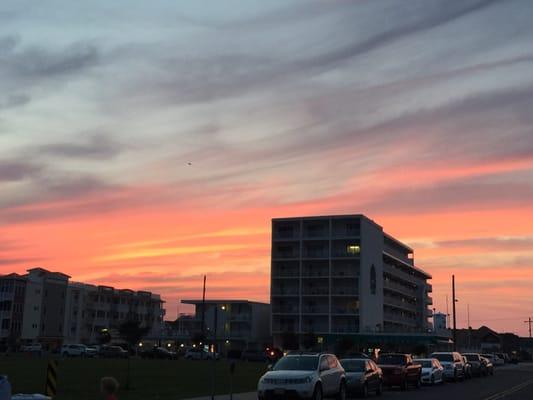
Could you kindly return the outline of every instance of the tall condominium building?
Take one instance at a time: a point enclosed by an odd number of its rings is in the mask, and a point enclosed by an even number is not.
[[[383,231],[382,227],[363,215],[343,215],[272,219],[271,303],[272,307],[272,331],[276,344],[285,332],[301,334],[310,333],[332,337],[349,334],[418,333],[426,333],[431,312],[428,306],[433,303],[429,295],[433,287],[427,282],[432,276],[415,266],[412,249]]]

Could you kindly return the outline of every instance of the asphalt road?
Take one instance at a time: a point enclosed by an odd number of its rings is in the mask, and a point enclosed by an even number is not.
[[[384,392],[383,399],[399,400],[403,399],[414,400],[496,400],[502,399],[509,400],[533,400],[533,364],[521,364],[517,365],[508,365],[496,368],[494,376],[474,378],[463,382],[453,383],[452,382],[434,387],[423,387],[419,389],[410,388],[409,392],[402,392],[398,390],[388,390]]]
[[[474,378],[463,382],[451,383],[447,383],[433,387],[425,386],[419,389],[411,388],[406,392],[395,389],[385,390],[381,398],[370,394],[369,398],[388,400],[489,400],[533,400],[533,363],[528,364],[508,365],[496,368],[494,376]],[[233,397],[234,400],[256,400],[256,392],[238,394]],[[217,399],[224,400],[230,397],[229,396],[217,396]],[[203,398],[200,400],[207,400],[210,398]]]

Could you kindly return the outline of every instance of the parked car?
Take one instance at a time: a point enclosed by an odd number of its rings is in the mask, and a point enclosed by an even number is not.
[[[204,349],[196,348],[188,348],[185,353],[184,358],[190,360],[206,360],[216,358],[214,359],[219,359],[219,354],[217,353],[210,352]]]
[[[104,358],[128,358],[129,356],[129,352],[123,349],[122,347],[113,345],[104,345],[106,346],[101,346],[100,351],[100,356]]]
[[[495,353],[495,355],[504,361],[504,364],[506,364],[510,362],[510,358],[508,354],[506,353]]]
[[[62,357],[82,357],[86,355],[86,346],[81,344],[66,344],[61,347],[60,353]]]
[[[437,383],[444,383],[444,369],[438,360],[434,358],[428,358],[424,359],[414,359],[413,363],[422,366],[421,379],[421,383],[425,384],[429,384],[433,385]]]
[[[464,379],[465,375],[464,362],[461,355],[457,352],[437,352],[433,354],[429,357],[438,359],[441,364],[444,368],[444,376],[445,380],[449,380],[456,381],[459,379]]]
[[[468,361],[471,366],[471,372],[472,376],[486,376],[487,374],[486,365],[482,362],[481,357],[479,354],[475,353],[464,353],[463,355]]]
[[[359,395],[366,398],[368,394],[372,392],[381,396],[383,383],[383,374],[381,369],[373,361],[368,358],[346,358],[340,360],[340,362],[345,371],[347,392],[348,395]]]
[[[498,353],[494,353],[496,354],[493,354],[493,361],[494,366],[500,366],[505,364],[505,360],[503,356],[504,355],[500,356]]]
[[[86,351],[85,355],[86,357],[93,358],[97,357],[99,352],[97,347],[91,346],[86,346]]]
[[[481,356],[481,360],[484,362],[486,370],[486,374],[489,375],[494,375],[494,365],[491,359],[492,358],[487,358],[483,353]]]
[[[339,399],[346,399],[346,382],[345,371],[336,357],[331,354],[313,354],[297,355],[293,354],[282,357],[271,370],[264,374],[259,380],[257,390],[258,400],[277,398],[283,399],[296,397],[306,399],[321,400],[325,397],[335,396]]]
[[[466,379],[468,379],[472,378],[472,367],[467,358],[463,355],[462,354],[462,358],[464,366],[464,374]]]
[[[241,359],[245,361],[254,361],[265,362],[269,359],[268,358],[265,351],[261,350],[253,349],[247,349],[249,350],[244,350],[241,355]]]
[[[177,355],[176,353],[162,347],[154,347],[154,348],[144,351],[140,353],[141,358],[158,359],[166,359],[170,360],[177,359]]]
[[[407,354],[391,353],[385,353],[379,355],[377,362],[383,373],[383,381],[385,385],[389,387],[394,386],[399,386],[402,390],[406,390],[410,384],[418,388],[421,382],[421,366],[414,364],[411,355]]]
[[[33,344],[29,344],[21,346],[21,350],[22,352],[33,353],[38,353],[40,354],[43,350],[42,345],[39,343],[31,343]]]

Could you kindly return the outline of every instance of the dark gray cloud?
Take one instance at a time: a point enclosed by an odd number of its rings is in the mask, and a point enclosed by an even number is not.
[[[0,266],[18,265],[23,264],[31,264],[40,262],[44,259],[42,258],[16,258],[2,257],[2,255],[0,255]]]
[[[42,170],[42,167],[31,162],[18,161],[10,160],[0,160],[0,182],[7,182],[18,181],[29,178],[32,178],[40,174]]]
[[[478,238],[461,239],[455,240],[438,241],[434,244],[440,247],[452,248],[471,247],[489,250],[491,251],[520,250],[528,250],[533,249],[533,237],[511,237],[507,238],[503,237],[480,237]]]
[[[56,157],[60,157],[80,159],[90,159],[101,160],[110,159],[116,156],[122,151],[124,146],[112,139],[110,134],[96,134],[88,135],[85,140],[78,141],[76,136],[75,141],[71,142],[54,143],[46,144],[30,149],[35,156],[46,155]]]
[[[380,198],[361,205],[363,210],[369,210],[371,214],[376,213],[410,213],[415,214],[440,211],[456,211],[510,208],[515,207],[530,206],[533,198],[533,185],[526,183],[512,182],[494,183],[482,180],[464,179],[439,185],[400,189],[385,192]]]
[[[13,108],[27,104],[30,101],[31,97],[25,94],[12,94],[5,97],[7,98],[1,99],[0,97],[0,110],[3,109]]]

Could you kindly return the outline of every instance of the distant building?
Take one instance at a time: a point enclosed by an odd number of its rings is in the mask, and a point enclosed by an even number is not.
[[[466,351],[485,353],[501,352],[501,339],[499,334],[495,331],[485,326],[482,326],[477,329],[468,328],[468,329],[456,329],[457,347],[457,351],[468,352]]]
[[[139,321],[141,326],[150,328],[147,338],[159,339],[162,332],[164,311],[163,302],[158,294],[145,291],[138,291],[74,282],[69,282],[69,276],[59,272],[54,272],[41,268],[33,268],[25,275],[12,274],[0,276],[0,346],[18,347],[22,344],[38,342],[48,349],[54,348],[64,343],[93,343],[97,341],[102,329],[108,329],[118,340],[118,329],[121,324],[129,320]]]
[[[0,276],[0,346],[16,346],[20,341],[23,323],[23,317],[26,283],[26,277],[15,273]]]
[[[407,334],[418,334],[427,335],[430,327],[428,320],[432,315],[430,308],[432,286],[428,282],[432,276],[415,265],[412,249],[383,231],[382,227],[363,215],[341,215],[272,219],[271,299],[272,309],[272,330],[275,342],[280,345],[283,335],[288,332],[300,335],[312,333],[321,337],[323,342],[335,343],[340,336],[353,335],[385,335],[398,334],[403,337]]]
[[[447,324],[447,314],[438,312],[433,314],[433,324],[435,332],[442,332],[447,330],[448,329]]]
[[[93,343],[97,341],[101,331],[106,328],[114,339],[118,339],[118,330],[121,324],[127,321],[139,321],[141,327],[147,327],[151,328],[146,338],[158,339],[162,333],[164,310],[162,306],[163,302],[159,295],[144,291],[135,291],[127,289],[117,289],[107,286],[98,286],[80,283],[71,283],[68,288],[68,294],[66,304],[67,309],[64,335],[66,343]]]
[[[21,338],[23,342],[29,342],[38,341],[47,347],[55,347],[61,344],[63,339],[63,330],[65,318],[65,301],[68,284],[69,276],[59,272],[53,272],[40,268],[34,268],[29,270],[26,276],[26,285]]]
[[[203,310],[203,300],[181,300],[183,304],[195,305],[195,314],[194,323],[188,326],[192,328],[198,328],[200,333],[202,330],[202,314],[204,319],[205,331],[208,340],[214,338],[215,318],[215,308],[217,315],[216,341],[219,349],[235,349],[258,348],[271,342],[270,329],[270,304],[245,300],[224,300],[205,300],[205,310]],[[193,334],[196,332],[188,332]]]

